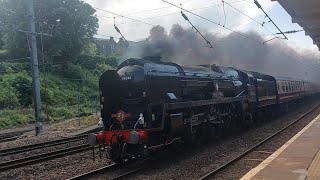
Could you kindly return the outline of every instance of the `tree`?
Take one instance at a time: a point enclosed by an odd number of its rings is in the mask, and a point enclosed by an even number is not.
[[[53,35],[52,37],[48,36],[43,36],[44,53],[51,56],[61,56],[73,58],[80,54],[81,51],[87,44],[92,42],[93,36],[96,32],[98,27],[98,18],[94,15],[95,11],[90,5],[79,0],[34,0],[35,17],[37,29],[38,32],[48,33]],[[3,47],[10,51],[12,55],[16,55],[23,56],[29,53],[27,39],[25,34],[21,32],[18,32],[19,29],[28,30],[27,20],[25,15],[26,9],[25,0],[0,0],[0,17],[2,18],[0,23],[3,25],[4,37],[3,37],[5,46]],[[41,44],[40,40],[42,36],[38,35],[38,43],[39,47]]]
[[[25,6],[23,2],[25,2],[22,0],[0,0],[0,31],[2,32],[2,36],[3,46],[2,48],[8,50],[12,57],[24,57],[29,56],[29,54],[27,50],[27,40],[26,35],[17,31],[19,29],[25,29],[27,24],[25,14]]]
[[[3,44],[4,46],[3,42],[2,37],[3,39],[2,31],[0,29],[0,49],[1,51]]]

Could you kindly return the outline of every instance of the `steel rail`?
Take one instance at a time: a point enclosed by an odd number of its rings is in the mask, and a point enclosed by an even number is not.
[[[76,136],[62,139],[58,140],[51,141],[40,143],[23,146],[7,149],[0,150],[0,156],[3,156],[16,154],[33,150],[49,147],[59,145],[78,141],[83,140],[87,137],[86,133],[85,135]]]
[[[108,165],[92,171],[85,173],[72,177],[66,180],[75,180],[86,179],[100,173],[104,173],[104,172],[113,168],[117,166],[116,165],[115,163],[111,163],[113,164]]]
[[[18,139],[20,136],[11,136],[13,137],[1,138],[0,139],[0,143],[11,141]]]
[[[122,164],[117,164],[113,162],[112,163],[108,165],[95,170],[91,171],[75,176],[68,179],[66,180],[73,180],[88,179],[96,175],[106,173],[104,172],[112,169],[116,167],[120,167],[121,165]],[[123,179],[127,178],[135,173],[136,173],[146,168],[148,166],[144,164],[150,161],[150,159],[146,159],[141,163],[135,165],[139,166],[139,167],[132,170],[130,170],[122,174],[115,177],[110,179],[115,180]]]
[[[239,160],[246,155],[251,152],[255,149],[259,147],[279,134],[296,123],[319,107],[320,104],[319,104],[307,112],[305,113],[300,117],[296,119],[292,122],[281,129],[275,133],[271,135],[262,141],[252,147],[246,151],[235,158],[229,161],[215,169],[214,170],[199,178],[199,180],[206,180],[211,178],[218,173],[224,169],[235,163],[235,162]]]
[[[117,180],[126,179],[130,176],[146,168],[143,166],[141,167],[139,167],[130,171],[120,175],[114,178],[111,179],[113,180]]]
[[[46,161],[57,158],[69,155],[74,154],[85,151],[93,148],[87,144],[83,144],[85,145],[80,145],[69,148],[67,148],[60,150],[54,151],[47,153],[43,153],[38,155],[30,156],[14,160],[8,161],[1,163],[0,164],[0,172],[29,165],[35,164],[41,162]]]
[[[33,130],[27,129],[29,130],[25,130],[10,132],[0,134],[0,139],[4,139],[9,138],[15,136],[19,136],[23,134],[24,133],[32,131]]]

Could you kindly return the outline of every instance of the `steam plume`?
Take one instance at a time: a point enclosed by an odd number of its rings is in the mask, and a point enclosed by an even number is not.
[[[255,71],[272,75],[277,76],[289,77],[301,79],[306,79],[316,82],[318,77],[320,77],[320,57],[316,52],[310,51],[306,51],[298,52],[294,49],[283,44],[279,41],[275,40],[268,43],[271,48],[268,47],[246,38],[236,33],[232,33],[226,36],[215,35],[202,30],[202,33],[210,40],[214,47],[214,49],[207,47],[205,42],[193,29],[185,29],[179,25],[173,25],[169,33],[161,26],[155,26],[150,31],[150,35],[141,48],[141,52],[140,57],[151,56],[163,56],[162,60],[185,65],[216,64],[222,66],[234,67],[247,70]],[[246,36],[254,37],[261,42],[266,41],[257,32],[247,32]],[[275,52],[277,51],[285,52],[285,54]],[[302,63],[297,62],[296,59],[302,61]]]

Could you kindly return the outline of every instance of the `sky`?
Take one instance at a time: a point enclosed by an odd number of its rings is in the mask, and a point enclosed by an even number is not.
[[[251,19],[226,4],[222,5],[222,0],[167,0],[184,8],[209,19],[231,29],[242,32],[255,31],[262,35],[267,40],[271,39],[275,36],[270,36],[271,34],[279,32],[272,23],[265,20],[265,16],[261,10],[257,8],[253,0],[224,0],[237,9],[251,17]],[[180,9],[172,6],[160,0],[83,0],[95,8],[99,8],[139,20],[154,25],[161,25],[169,32],[173,24],[179,24],[183,27],[190,28],[190,24],[184,20],[180,13]],[[149,36],[149,31],[152,26],[108,13],[97,9],[96,15],[99,19],[99,28],[97,37],[108,38],[105,36],[111,36],[116,38],[120,36],[113,27],[114,22],[127,40],[134,41],[143,40]],[[258,0],[263,8],[271,18],[279,27],[282,31],[297,30],[303,30],[298,24],[292,23],[291,18],[278,2],[267,0]],[[281,40],[298,51],[303,51],[307,50],[314,53],[320,54],[317,46],[313,45],[312,39],[308,36],[305,36],[305,31],[287,35],[289,40]],[[189,13],[185,12],[191,22],[198,28],[214,34],[224,36],[228,35],[231,31],[199,18]],[[260,25],[265,21],[264,27]]]

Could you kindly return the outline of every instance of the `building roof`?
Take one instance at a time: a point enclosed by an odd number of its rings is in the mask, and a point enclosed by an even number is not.
[[[309,36],[313,39],[313,43],[318,46],[319,50],[320,48],[320,0],[270,0],[273,1],[278,1],[281,6],[285,9],[292,18],[292,22],[294,23],[298,23],[305,30],[305,34]]]

